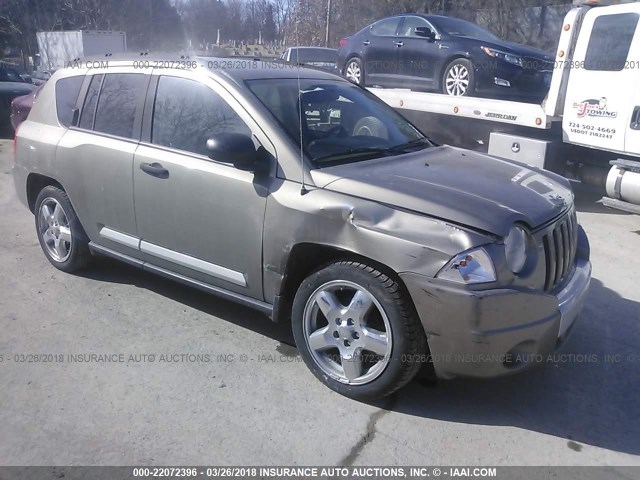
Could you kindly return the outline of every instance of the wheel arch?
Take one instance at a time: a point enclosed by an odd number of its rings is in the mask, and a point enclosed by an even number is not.
[[[342,75],[345,79],[346,77],[346,72],[347,66],[352,59],[357,59],[360,61],[361,65],[362,74],[364,74],[366,79],[366,77],[365,61],[362,55],[358,52],[353,52],[347,56],[342,67]]]
[[[464,59],[470,62],[475,71],[475,63],[472,57],[469,53],[463,52],[454,53],[445,60],[443,64],[444,66],[438,78],[439,85],[437,86],[440,91],[443,87],[445,74],[452,63],[459,59]]]
[[[299,287],[306,278],[313,273],[333,263],[341,261],[354,261],[367,264],[393,279],[406,293],[411,300],[412,308],[416,308],[406,286],[397,272],[387,265],[376,260],[336,246],[324,244],[302,242],[294,245],[289,254],[287,259],[283,277],[278,293],[278,298],[273,320],[279,322],[290,321],[293,299]]]
[[[54,186],[66,192],[65,188],[58,181],[51,177],[32,172],[28,175],[26,183],[26,190],[28,206],[31,212],[35,214],[35,206],[36,200],[40,192],[43,189],[48,186]]]

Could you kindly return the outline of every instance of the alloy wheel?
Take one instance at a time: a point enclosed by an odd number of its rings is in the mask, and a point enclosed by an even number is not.
[[[347,65],[346,72],[346,77],[351,81],[358,84],[360,83],[362,75],[361,67],[356,61],[352,61]]]
[[[469,70],[463,65],[459,64],[455,64],[448,70],[445,82],[446,93],[451,96],[463,96],[468,92],[470,80]]]
[[[57,262],[64,262],[70,257],[73,242],[68,217],[61,204],[55,198],[49,197],[42,202],[39,213],[40,217],[39,226],[39,233],[46,249],[51,258]]]
[[[390,322],[381,305],[371,293],[358,284],[343,280],[336,280],[324,284],[314,291],[306,303],[303,316],[303,333],[313,359],[323,372],[341,383],[352,385],[363,385],[371,382],[383,373],[388,363],[392,350],[392,339]]]

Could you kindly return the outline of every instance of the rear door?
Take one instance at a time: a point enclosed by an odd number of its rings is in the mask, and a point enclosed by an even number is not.
[[[364,50],[364,65],[367,85],[378,85],[388,87],[396,86],[398,81],[398,65],[399,41],[396,35],[402,17],[392,17],[377,21],[363,36]]]
[[[563,122],[564,137],[567,142],[618,152],[625,152],[625,144],[637,149],[637,131],[631,129],[632,118],[638,102],[638,92],[640,65],[640,3],[592,9],[586,14],[575,50],[567,91]]]
[[[139,143],[143,105],[150,74],[141,72],[133,73],[127,68],[112,67],[98,73],[87,75],[80,99],[82,106],[77,126],[71,126],[59,143],[56,155],[61,180],[86,231],[91,240],[109,248],[134,256],[138,254],[134,239],[136,235],[136,226],[133,199],[133,183],[132,174],[134,153]]]

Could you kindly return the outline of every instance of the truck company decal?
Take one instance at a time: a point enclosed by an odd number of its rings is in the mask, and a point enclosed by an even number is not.
[[[578,118],[584,118],[585,116],[594,117],[617,118],[617,112],[608,110],[606,96],[599,99],[591,99],[580,102],[574,102],[573,108],[578,110]]]
[[[516,121],[518,117],[515,115],[507,115],[509,114],[494,113],[490,112],[485,115],[485,117],[505,120]]]

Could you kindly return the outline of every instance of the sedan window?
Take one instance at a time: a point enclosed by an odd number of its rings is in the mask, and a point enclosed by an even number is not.
[[[392,18],[384,19],[374,24],[371,28],[371,34],[378,36],[395,36],[398,27],[401,19],[401,17],[394,17]]]
[[[208,87],[196,81],[177,77],[162,76],[159,80],[153,115],[152,136],[152,143],[193,153],[208,156],[208,151],[206,145],[208,139],[215,135],[223,133],[242,133],[251,136],[251,131],[234,110],[227,103],[222,97]]]
[[[415,31],[417,27],[426,27],[433,30],[425,19],[418,17],[405,17],[405,19],[398,36],[411,37],[417,37]]]

